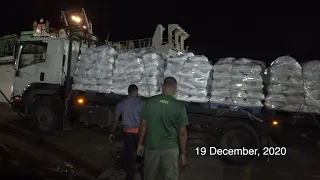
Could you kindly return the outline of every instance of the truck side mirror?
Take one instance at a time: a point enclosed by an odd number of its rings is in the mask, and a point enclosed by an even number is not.
[[[18,69],[15,73],[15,75],[17,78],[20,74],[20,71]]]

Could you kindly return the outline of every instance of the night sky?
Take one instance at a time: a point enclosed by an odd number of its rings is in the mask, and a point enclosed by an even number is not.
[[[10,33],[18,33],[22,30],[27,31],[32,29],[32,22],[41,18],[48,19],[51,27],[59,27],[60,19],[60,11],[75,8],[85,8],[89,18],[93,23],[93,31],[102,40],[106,38],[110,32],[110,40],[115,41],[135,39],[152,37],[157,24],[177,23],[191,35],[186,44],[191,47],[189,50],[199,54],[205,54],[212,62],[222,57],[234,56],[235,57],[245,57],[253,59],[262,60],[269,63],[279,56],[289,54],[301,62],[308,60],[320,59],[320,2],[315,2],[306,4],[263,4],[259,2],[261,4],[242,4],[226,1],[222,4],[215,3],[214,1],[183,1],[183,4],[176,1],[130,1],[126,0],[120,1],[98,0],[59,1],[61,0],[47,1],[28,0],[21,1],[17,0],[7,2],[1,5],[2,9],[0,12],[2,23],[0,31],[0,35],[4,35]]]

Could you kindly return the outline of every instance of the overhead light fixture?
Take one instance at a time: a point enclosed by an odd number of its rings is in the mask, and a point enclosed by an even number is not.
[[[74,22],[79,23],[83,20],[78,16],[73,16],[75,15],[71,16],[71,18]]]

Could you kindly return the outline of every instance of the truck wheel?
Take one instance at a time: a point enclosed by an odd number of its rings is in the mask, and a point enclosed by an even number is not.
[[[45,133],[52,133],[56,131],[58,127],[59,124],[58,121],[57,111],[51,107],[47,105],[41,104],[37,105],[35,106],[37,107],[32,108],[32,124],[34,128],[39,131]]]
[[[218,135],[217,144],[218,149],[242,149],[251,150],[249,149],[258,150],[260,146],[260,145],[258,136],[256,132],[249,124],[245,123],[229,123],[231,124],[227,124],[219,131]],[[247,155],[228,155],[218,156],[221,160],[227,163],[232,164],[245,164],[256,158],[258,156],[249,154]]]

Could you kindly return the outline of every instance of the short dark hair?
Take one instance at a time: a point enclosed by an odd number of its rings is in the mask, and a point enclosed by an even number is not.
[[[130,94],[134,92],[137,92],[138,91],[138,87],[134,84],[131,84],[128,88],[128,94]]]
[[[163,82],[163,86],[172,87],[176,87],[177,85],[177,80],[173,77],[166,77]]]

